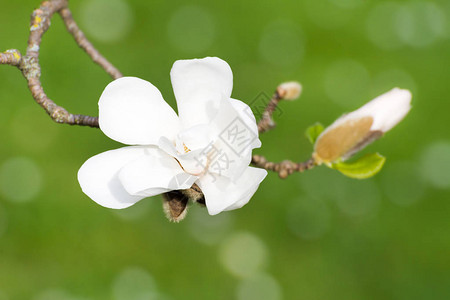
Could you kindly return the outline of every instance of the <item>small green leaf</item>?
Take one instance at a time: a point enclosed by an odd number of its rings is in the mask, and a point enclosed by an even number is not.
[[[331,164],[331,168],[335,169],[339,171],[346,176],[351,178],[362,179],[370,178],[379,172],[382,168],[386,160],[386,158],[378,153],[373,153],[371,154],[367,154],[363,156],[355,161],[351,162],[339,162]]]
[[[315,123],[315,124],[307,128],[306,132],[305,130],[305,135],[312,145],[314,145],[316,141],[319,136],[323,131],[324,130],[324,126],[320,123]]]

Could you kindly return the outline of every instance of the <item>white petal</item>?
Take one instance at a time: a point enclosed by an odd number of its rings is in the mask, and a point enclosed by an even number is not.
[[[224,211],[228,211],[237,209],[241,208],[246,204],[247,204],[259,187],[259,184],[254,186],[250,189],[243,195],[242,195],[241,199],[225,209],[224,210]],[[267,172],[266,170],[266,174],[267,176]]]
[[[352,119],[358,119],[369,116],[373,118],[373,122],[371,127],[371,131],[378,131],[387,132],[400,122],[407,114],[411,108],[411,102],[412,96],[409,90],[395,88],[390,91],[372,100],[360,108],[341,117],[326,129],[328,130],[334,128]]]
[[[166,138],[162,137],[159,142],[159,148],[171,156],[177,159],[186,173],[197,176],[203,173],[207,165],[206,162],[206,155],[203,151],[203,149],[194,150],[187,153],[179,153],[173,143]]]
[[[119,172],[119,178],[124,187],[130,195],[135,195],[148,197],[152,196],[173,190],[188,189],[199,178],[185,173],[176,160],[161,150],[152,148],[151,151],[147,151],[145,155],[138,158],[126,164]]]
[[[234,182],[243,173],[250,163],[251,159],[251,150],[256,147],[260,147],[261,143],[258,138],[258,133],[255,119],[249,107],[245,104],[238,100],[230,99],[222,99],[220,109],[214,119],[207,125],[197,125],[180,133],[178,136],[176,147],[168,140],[163,137],[160,141],[159,147],[171,155],[177,158],[187,173],[199,175],[208,167],[208,172],[212,172],[218,175],[230,177]],[[189,153],[184,153],[187,149]]]
[[[212,140],[212,136],[211,129],[209,125],[198,125],[182,131],[177,135],[176,146],[179,153],[183,153],[183,152],[196,150],[206,148]]]
[[[267,171],[259,168],[248,167],[244,172],[237,182],[232,182],[228,177],[211,174],[207,174],[199,179],[197,182],[202,191],[205,196],[206,204],[209,214],[214,215],[226,210],[236,209],[241,207],[247,203],[256,191],[260,184],[267,174]]]
[[[165,136],[173,140],[179,130],[179,121],[178,117],[174,111],[164,100],[159,90],[149,82],[135,77],[123,77],[112,82],[106,87],[99,100],[99,121],[100,129],[110,138],[125,144],[134,145],[156,145],[161,136]]]
[[[171,79],[177,103],[180,119],[184,128],[189,128],[199,124],[208,124],[217,112],[222,98],[230,98],[233,85],[233,76],[230,66],[224,61],[215,57],[208,57],[203,59],[183,60],[176,61],[173,66],[171,72]]]
[[[135,159],[140,156],[144,155],[145,151],[145,147],[126,147],[105,152],[90,158],[83,164],[78,173],[78,180],[83,191],[87,195],[93,200],[104,207],[119,209],[128,207],[145,197],[130,195],[124,188],[117,175],[119,170],[127,163]]]
[[[400,122],[407,114],[411,108],[412,93],[408,90],[395,88],[390,91],[374,99],[359,109],[361,113],[371,114],[374,119],[371,130],[380,130],[384,132],[387,132]]]
[[[261,145],[258,135],[256,121],[249,107],[244,103],[238,100],[231,99],[222,99],[219,112],[210,124],[212,135],[217,135],[214,143],[210,145],[210,156],[209,171],[220,175],[230,177],[233,181],[237,179],[249,164],[251,160],[251,153],[253,149]]]
[[[243,152],[238,154],[224,140],[220,139],[213,144],[212,144],[201,153],[207,153],[208,163],[208,172],[218,175],[227,177],[233,181],[239,180],[239,178],[245,170],[249,165],[251,161],[252,155],[251,150],[246,150]]]
[[[257,124],[256,119],[250,107],[245,103],[239,100],[233,99],[231,99],[231,103],[232,105],[238,113],[241,118],[245,123],[248,127],[254,134],[257,137],[259,136],[258,128]],[[261,142],[258,137],[252,142],[252,149],[261,147]]]

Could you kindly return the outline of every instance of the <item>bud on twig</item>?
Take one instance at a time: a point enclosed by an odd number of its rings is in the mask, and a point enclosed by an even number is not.
[[[298,98],[301,94],[302,90],[302,87],[300,83],[293,81],[291,82],[282,83],[282,84],[278,86],[277,91],[280,97],[284,100],[294,100]]]
[[[374,99],[357,110],[343,116],[338,119],[321,133],[316,142],[313,157],[317,164],[334,162],[338,160],[344,160],[348,158],[382,136],[386,132],[392,128],[404,118],[411,108],[410,104],[412,96],[410,91],[396,88]]]

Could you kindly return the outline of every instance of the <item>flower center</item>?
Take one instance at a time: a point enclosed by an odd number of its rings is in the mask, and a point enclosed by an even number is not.
[[[183,142],[183,148],[185,153],[187,153],[191,151]]]

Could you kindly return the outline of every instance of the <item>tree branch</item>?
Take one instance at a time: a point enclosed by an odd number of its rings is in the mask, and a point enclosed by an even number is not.
[[[295,100],[301,95],[301,85],[296,82],[287,82],[278,86],[262,115],[261,119],[258,123],[258,130],[260,134],[269,131],[275,127],[275,123],[272,117],[281,100]],[[257,167],[278,173],[279,177],[283,179],[296,172],[302,173],[307,170],[312,169],[315,165],[314,161],[312,158],[304,162],[300,162],[298,163],[287,160],[277,163],[269,161],[263,156],[259,155],[253,155],[251,163],[253,166]]]
[[[279,85],[274,93],[265,110],[262,115],[261,119],[258,123],[258,129],[259,133],[263,133],[272,129],[275,127],[275,123],[272,117],[273,114],[277,108],[280,101],[285,100],[291,101],[297,99],[300,95],[302,90],[302,86],[297,82],[286,82]]]
[[[275,127],[275,123],[273,119],[272,120],[272,116],[277,107],[279,103],[282,99],[277,89],[273,95],[261,117],[261,118],[257,125],[258,125],[258,129],[259,133],[263,133],[268,131],[274,128]]]
[[[261,168],[278,173],[279,177],[283,179],[287,178],[287,177],[295,172],[301,173],[307,170],[309,170],[316,166],[313,159],[310,159],[304,162],[300,162],[298,163],[287,160],[277,163],[272,162],[268,161],[264,156],[258,155],[253,155],[251,163],[255,166]]]
[[[101,55],[87,39],[74,20],[70,11],[67,6],[59,11],[59,13],[65,24],[67,29],[72,35],[78,45],[90,56],[94,63],[95,63],[102,67],[113,79],[117,79],[123,76],[121,72],[115,67],[105,58]]]
[[[86,38],[73,19],[69,9],[67,0],[50,0],[42,3],[38,9],[34,10],[31,16],[30,33],[25,57],[17,49],[8,50],[0,54],[0,64],[7,64],[18,67],[28,82],[28,86],[34,99],[48,114],[55,122],[60,123],[93,127],[98,127],[98,118],[90,116],[69,113],[65,108],[59,106],[46,95],[40,81],[41,69],[39,62],[39,53],[42,37],[50,26],[52,17],[55,13],[59,13],[65,23],[67,30],[71,33],[79,47],[83,49],[91,58],[94,62],[100,66],[114,79],[122,77],[120,71],[101,55]]]
[[[17,50],[8,50],[0,54],[0,64],[8,64],[12,66],[18,66],[20,63],[21,59],[21,55],[19,51]]]

